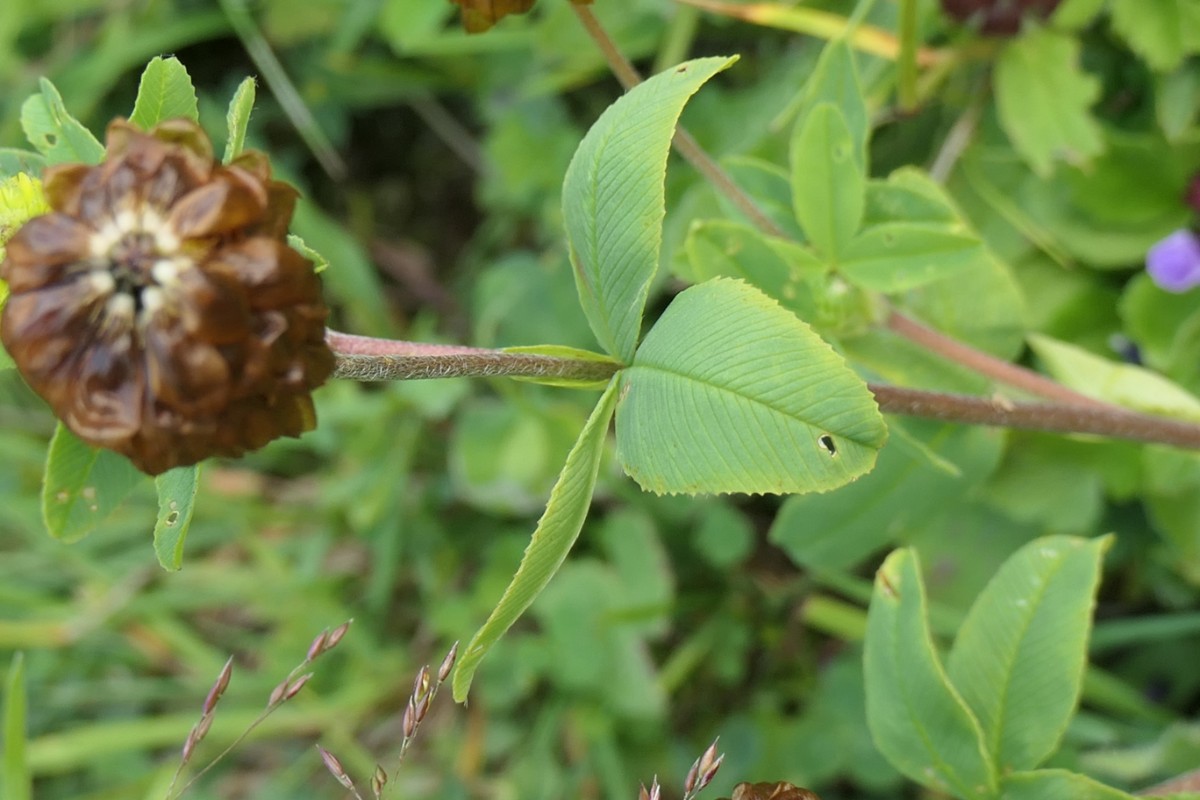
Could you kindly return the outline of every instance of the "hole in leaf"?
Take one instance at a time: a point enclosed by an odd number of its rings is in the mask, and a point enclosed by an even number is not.
[[[177,522],[180,514],[176,511],[171,511],[164,519],[164,524],[169,527],[175,525]]]
[[[58,142],[58,138],[56,134],[50,133],[45,133],[44,140],[47,146],[54,147]]]
[[[837,455],[837,447],[831,435],[823,434],[818,437],[818,442],[823,449],[832,457]]]

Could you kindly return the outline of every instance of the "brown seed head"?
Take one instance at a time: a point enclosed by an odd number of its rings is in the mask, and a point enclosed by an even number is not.
[[[214,161],[210,142],[194,122],[170,119],[145,133],[123,119],[109,125],[105,161],[98,166],[58,165],[45,170],[44,188],[52,212],[28,221],[9,241],[0,274],[11,290],[0,324],[0,338],[28,383],[76,435],[91,444],[120,452],[151,475],[213,456],[238,456],[281,436],[296,436],[316,425],[311,392],[331,375],[334,358],[323,337],[327,312],[312,264],[285,243],[297,193],[284,183],[272,180],[268,160],[261,153],[247,152],[227,166]]]
[[[437,679],[439,685],[448,678],[451,671],[457,658],[459,643],[456,641],[444,658],[438,670]]]
[[[228,686],[232,675],[233,661],[232,655],[224,665],[217,679],[214,683],[205,699],[202,709],[203,715],[210,715],[214,710],[218,702]]]

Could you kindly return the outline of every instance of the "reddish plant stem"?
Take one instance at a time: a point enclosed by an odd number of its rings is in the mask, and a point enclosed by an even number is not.
[[[925,326],[914,320],[892,310],[887,321],[887,326],[893,332],[943,357],[1023,391],[1067,404],[1100,408],[1114,408],[1110,404],[1104,403],[1074,391],[1038,373],[987,354]]]
[[[366,381],[408,380],[458,377],[524,377],[599,382],[610,379],[621,366],[614,361],[579,359],[450,345],[428,344],[353,335],[327,330],[326,340],[336,357],[335,377]]]
[[[1115,407],[1096,404],[1086,406],[1050,403],[1013,403],[981,397],[945,394],[871,383],[870,388],[881,410],[888,413],[970,424],[996,426],[1060,433],[1080,433],[1101,435],[1107,437],[1168,444],[1183,448],[1200,449],[1200,426],[1179,420],[1151,416]]]
[[[1152,787],[1136,792],[1141,796],[1165,796],[1179,793],[1200,791],[1200,770],[1194,770],[1171,779]]]

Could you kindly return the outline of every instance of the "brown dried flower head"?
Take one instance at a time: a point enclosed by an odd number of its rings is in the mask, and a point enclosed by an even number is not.
[[[311,392],[329,377],[335,360],[323,337],[327,312],[312,264],[285,243],[297,192],[271,177],[267,156],[249,151],[226,166],[215,162],[210,141],[193,121],[169,120],[145,133],[125,120],[115,120],[108,128],[105,161],[98,166],[60,165],[46,169],[43,186],[52,212],[29,221],[10,239],[0,273],[11,291],[0,322],[0,337],[28,383],[80,439],[124,454],[150,475],[215,456],[238,456],[281,436],[297,436],[316,424]]]

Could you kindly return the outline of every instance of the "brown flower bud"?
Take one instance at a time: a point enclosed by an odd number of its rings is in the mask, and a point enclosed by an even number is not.
[[[44,189],[52,212],[29,221],[10,239],[0,273],[11,291],[0,322],[0,338],[28,383],[75,434],[88,443],[122,453],[151,475],[213,456],[238,456],[281,436],[297,436],[316,424],[311,392],[329,377],[335,360],[323,337],[327,312],[312,264],[285,243],[297,193],[284,183],[272,180],[266,156],[249,151],[227,166],[214,161],[211,144],[197,125],[187,120],[169,120],[144,133],[127,121],[115,120],[108,128],[106,160],[98,166],[58,165],[45,170]]]

